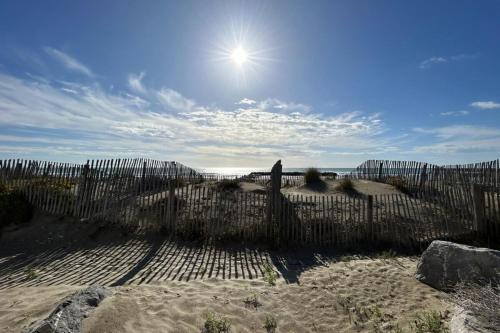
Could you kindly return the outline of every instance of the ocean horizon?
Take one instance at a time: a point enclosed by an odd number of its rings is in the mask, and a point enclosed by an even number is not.
[[[196,170],[203,173],[214,174],[229,175],[240,176],[247,175],[253,172],[270,172],[272,168],[255,168],[233,167],[213,167],[211,168],[197,168]],[[348,174],[356,168],[317,168],[321,173],[330,172],[334,172],[340,175]],[[285,172],[303,172],[309,168],[306,167],[302,168],[283,168],[282,171]]]

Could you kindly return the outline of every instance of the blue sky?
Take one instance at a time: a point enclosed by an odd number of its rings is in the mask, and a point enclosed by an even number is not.
[[[201,1],[2,1],[0,7],[0,158],[30,158],[47,160],[72,161],[101,158],[147,157],[164,160],[175,160],[197,167],[268,167],[281,158],[285,166],[351,167],[369,159],[393,159],[420,160],[441,164],[470,162],[497,159],[500,154],[500,1],[253,1],[249,2]],[[231,55],[241,46],[247,60],[239,65]]]

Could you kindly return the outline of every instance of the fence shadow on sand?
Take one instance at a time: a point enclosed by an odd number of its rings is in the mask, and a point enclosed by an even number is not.
[[[118,286],[128,284],[146,284],[164,281],[189,281],[195,279],[217,278],[224,279],[257,279],[264,276],[267,263],[271,263],[287,283],[295,283],[302,272],[311,267],[322,265],[335,254],[320,254],[306,250],[298,252],[289,251],[285,252],[266,250],[253,245],[235,244],[216,244],[189,242],[159,236],[131,235],[116,237],[116,230],[104,231],[109,234],[113,233],[114,237],[101,236],[94,238],[91,231],[87,230],[83,234],[64,236],[51,246],[33,247],[38,241],[30,239],[30,246],[10,246],[9,242],[2,244],[0,251],[0,288],[63,285],[80,285],[99,284],[111,286]],[[40,240],[44,237],[40,232]]]

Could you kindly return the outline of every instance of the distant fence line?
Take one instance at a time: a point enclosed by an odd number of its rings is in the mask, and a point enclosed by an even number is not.
[[[231,178],[265,184],[265,189],[253,192],[229,191],[220,188],[216,182],[229,177],[201,174],[179,163],[140,159],[90,161],[84,165],[61,163],[15,160],[0,161],[0,180],[8,186],[20,190],[34,206],[49,213],[67,215],[85,219],[102,219],[136,227],[163,229],[169,233],[195,238],[233,238],[239,240],[265,240],[281,244],[295,244],[357,246],[369,243],[393,243],[404,246],[421,246],[435,239],[492,239],[500,237],[500,192],[497,186],[493,186],[491,173],[483,178],[467,178],[471,186],[441,186],[439,192],[417,191],[408,195],[403,194],[367,195],[282,195],[279,190],[288,181],[302,182],[302,176],[282,176],[280,167],[268,175],[260,175],[252,179],[236,176]],[[378,180],[391,176],[400,176],[410,180],[408,168],[391,168],[398,163],[388,163],[382,177],[371,178],[374,162],[367,161],[363,173],[359,167],[354,177]],[[473,183],[473,179],[483,179],[481,184]]]
[[[351,173],[354,177],[372,180],[385,181],[391,177],[400,177],[405,183],[408,188],[414,190],[423,190],[431,188],[436,189],[443,189],[448,186],[458,186],[469,187],[474,184],[496,187],[500,186],[500,159],[490,161],[470,164],[456,165],[448,165],[442,166],[414,161],[369,160],[363,163],[359,166]]]

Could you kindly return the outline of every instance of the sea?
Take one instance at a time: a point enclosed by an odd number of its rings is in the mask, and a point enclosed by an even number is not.
[[[251,168],[229,167],[217,167],[213,168],[205,168],[197,169],[197,171],[204,173],[215,174],[236,176],[240,176],[247,175],[253,172],[270,172],[271,168]],[[356,168],[316,168],[321,172],[334,172],[340,175],[348,174]],[[308,168],[283,168],[282,171],[285,172],[303,172]]]

